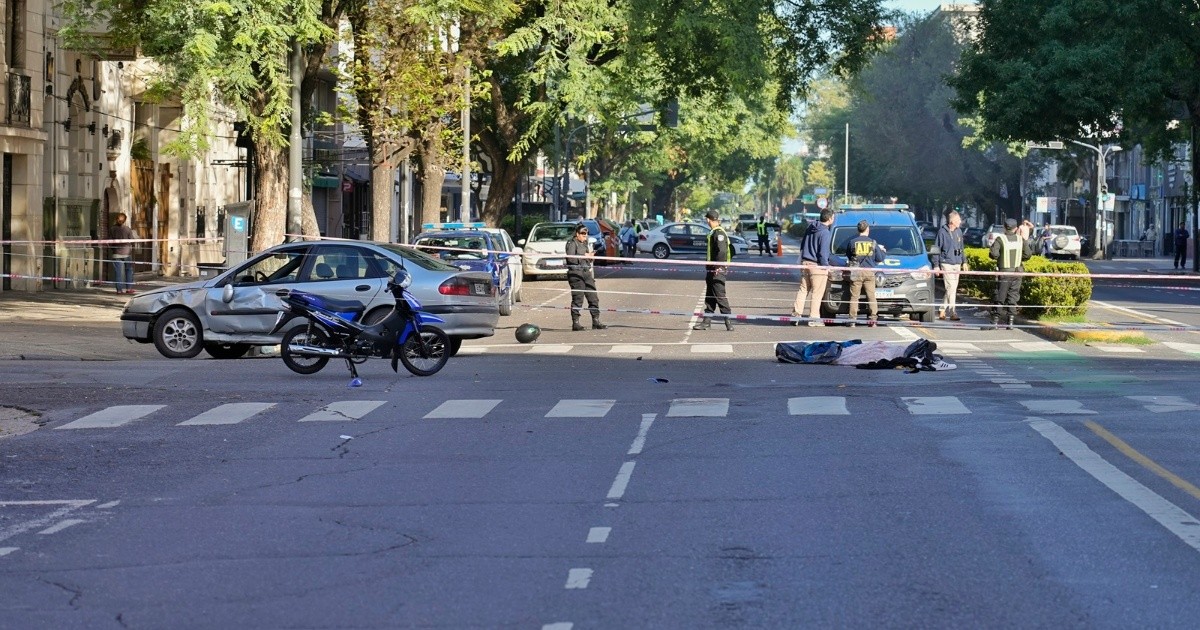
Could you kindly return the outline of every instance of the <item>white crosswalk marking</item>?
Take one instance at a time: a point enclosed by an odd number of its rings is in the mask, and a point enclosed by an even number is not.
[[[526,353],[533,354],[565,354],[569,353],[573,350],[573,346],[569,345],[556,345],[550,344],[548,345],[537,345],[530,348]]]
[[[604,417],[615,403],[615,400],[562,399],[544,416],[550,418],[559,418]]]
[[[828,396],[821,396],[817,397],[797,397],[788,399],[788,415],[849,415],[844,397]]]
[[[903,397],[902,399],[912,415],[950,415],[969,414],[970,412],[957,397],[949,396],[945,397]]]
[[[1141,353],[1145,353],[1145,351],[1139,348],[1127,346],[1097,345],[1091,346],[1108,353],[1122,353],[1126,354]]]
[[[979,352],[980,348],[974,344],[968,342],[946,341],[938,341],[937,343],[939,352],[940,351],[948,352],[952,350],[957,351]]]
[[[700,354],[733,353],[733,346],[730,344],[696,344],[691,346],[690,352]]]
[[[473,419],[482,418],[500,403],[501,399],[478,399],[474,400],[458,399],[446,401],[423,417],[427,419],[461,419],[468,418]]]
[[[1036,341],[1032,342],[1013,342],[1009,344],[1015,349],[1024,352],[1071,352],[1064,348],[1058,347],[1054,343],[1046,341]]]
[[[1183,411],[1193,411],[1200,410],[1200,406],[1194,404],[1179,396],[1126,396],[1130,399],[1142,403],[1145,408],[1149,411],[1157,413]]]
[[[729,398],[687,398],[685,399],[676,399],[671,402],[667,417],[723,417],[728,414]]]
[[[179,424],[179,426],[210,425],[237,424],[255,415],[273,407],[276,403],[229,403],[209,410]]]
[[[1176,342],[1163,342],[1163,345],[1178,351],[1191,354],[1200,354],[1200,344]]]
[[[340,401],[328,404],[320,410],[302,418],[300,422],[349,421],[358,420],[387,401]]]
[[[1022,400],[1019,402],[1033,413],[1048,415],[1053,414],[1068,414],[1083,415],[1096,414],[1097,412],[1084,408],[1082,402],[1075,400]]]
[[[639,345],[630,344],[626,345],[615,345],[610,348],[609,353],[626,354],[646,354],[652,352],[653,347],[649,345]]]
[[[110,428],[124,425],[161,409],[166,405],[119,405],[106,408],[74,421],[56,428],[61,429]]]

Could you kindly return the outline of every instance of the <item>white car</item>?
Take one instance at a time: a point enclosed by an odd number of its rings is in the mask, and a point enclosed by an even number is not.
[[[517,242],[523,249],[522,263],[524,275],[531,278],[551,277],[566,278],[565,247],[567,240],[574,237],[577,222],[543,222],[534,225],[527,238]]]
[[[983,246],[990,249],[994,241],[997,236],[1004,233],[1004,226],[1000,224],[993,224],[984,235],[983,240]]]
[[[1049,225],[1050,236],[1047,240],[1038,233],[1035,243],[1035,253],[1044,254],[1051,258],[1058,257],[1068,257],[1076,260],[1080,258],[1082,246],[1082,240],[1076,228],[1069,225]]]
[[[707,240],[710,230],[708,226],[695,223],[669,223],[657,228],[643,231],[639,236],[637,251],[651,254],[658,259],[664,259],[674,254],[683,253],[707,253]],[[739,236],[732,234],[728,237],[733,248],[732,256],[746,255],[748,248],[747,241]]]

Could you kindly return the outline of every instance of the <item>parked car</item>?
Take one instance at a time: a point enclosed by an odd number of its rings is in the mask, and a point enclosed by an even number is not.
[[[964,241],[967,246],[984,247],[983,240],[986,232],[983,228],[971,227],[963,230]]]
[[[935,292],[928,252],[917,225],[903,204],[877,205],[861,205],[845,204],[835,214],[832,226],[831,253],[832,265],[846,266],[846,245],[857,233],[857,223],[865,219],[870,225],[870,237],[885,248],[885,260],[877,266],[875,295],[880,314],[909,315],[923,322],[933,322]],[[831,271],[829,278],[829,288],[821,307],[821,317],[833,318],[840,313],[849,313],[850,283],[849,272]],[[860,308],[865,308],[866,299],[860,299]]]
[[[1048,257],[1052,258],[1059,257],[1065,257],[1075,259],[1079,259],[1082,253],[1083,241],[1075,227],[1068,225],[1049,225],[1051,235],[1044,245],[1039,235],[1034,235],[1038,239],[1034,247],[1035,253],[1046,252]]]
[[[413,244],[422,251],[460,269],[486,272],[491,276],[500,297],[500,315],[505,316],[510,315],[514,304],[520,301],[521,282],[524,275],[519,258],[506,232],[497,228],[488,228],[482,223],[431,223],[422,225],[423,231],[414,238]]]
[[[532,279],[548,277],[566,278],[565,246],[568,239],[573,238],[577,222],[542,222],[534,225],[527,238],[517,242],[524,248],[523,271],[526,277]]]
[[[757,250],[758,245],[757,220],[739,220],[735,227],[735,235],[744,239],[750,249]],[[768,235],[768,248],[771,253],[777,251],[779,226],[777,223],[769,222],[767,231]]]
[[[1004,226],[1000,224],[992,224],[983,237],[983,247],[990,248],[994,241],[997,235],[1004,233]]]
[[[411,290],[425,310],[446,320],[441,326],[451,338],[451,352],[456,354],[463,340],[492,336],[498,320],[498,295],[489,273],[461,270],[408,246],[364,241],[337,241],[292,242],[271,248],[210,279],[143,292],[131,297],[120,317],[124,337],[142,343],[152,343],[167,358],[191,358],[203,350],[216,359],[241,358],[251,347],[278,345],[289,328],[270,335],[283,305],[276,292],[295,289],[362,304],[365,309],[364,322],[371,323],[387,315],[395,300],[384,288],[389,277],[401,266],[412,276]]]
[[[664,259],[674,254],[683,253],[707,253],[707,238],[710,231],[709,226],[693,223],[668,223],[660,227],[642,232],[639,236],[637,252],[650,253],[656,258]],[[746,240],[732,233],[729,237],[732,248],[731,256],[745,255],[748,250],[748,244]]]

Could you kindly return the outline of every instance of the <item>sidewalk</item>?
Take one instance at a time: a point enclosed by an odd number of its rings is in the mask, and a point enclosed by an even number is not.
[[[34,292],[20,291],[0,291],[0,360],[109,360],[162,358],[152,344],[139,344],[123,338],[119,317],[130,296],[117,294],[111,289],[92,288],[88,289],[49,289]],[[196,278],[165,278],[156,276],[138,279],[135,285],[140,291],[192,281]]]

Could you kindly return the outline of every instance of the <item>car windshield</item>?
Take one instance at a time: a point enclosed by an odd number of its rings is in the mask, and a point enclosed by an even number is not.
[[[575,227],[574,224],[550,224],[546,225],[536,225],[532,230],[527,242],[547,242],[564,241],[573,237]]]
[[[410,262],[424,269],[432,271],[449,271],[449,272],[460,271],[457,267],[452,266],[413,248],[413,247],[395,244],[379,244],[380,247],[404,259],[406,263]]]
[[[1049,229],[1053,236],[1077,236],[1077,230],[1073,227],[1053,227]]]
[[[911,226],[872,226],[868,235],[885,248],[888,255],[918,255],[924,253],[921,246],[923,242],[918,236],[915,228]],[[847,243],[857,234],[857,227],[851,226],[834,227],[831,241],[834,253],[838,255],[844,255]]]
[[[482,260],[487,256],[482,250],[489,249],[487,241],[481,236],[473,235],[420,236],[415,243],[418,250],[443,260]]]

